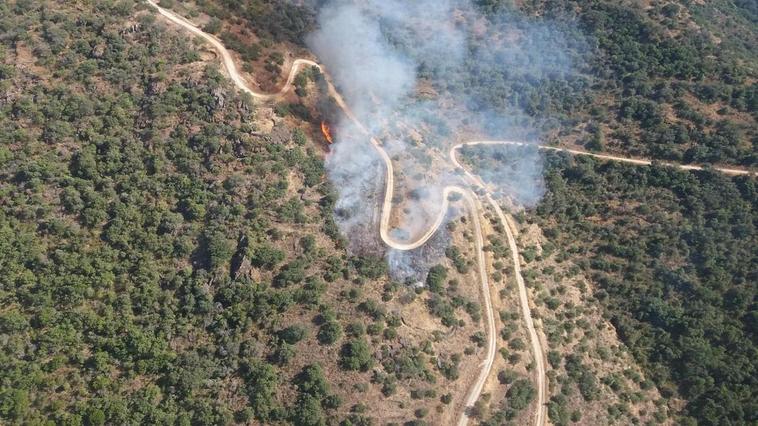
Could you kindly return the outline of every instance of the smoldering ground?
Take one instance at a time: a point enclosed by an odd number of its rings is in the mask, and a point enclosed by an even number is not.
[[[523,98],[528,91],[514,85],[538,85],[554,77],[575,73],[576,58],[566,56],[566,43],[582,43],[575,35],[569,36],[550,22],[521,16],[514,12],[482,15],[469,0],[331,0],[321,6],[317,15],[318,29],[307,37],[308,43],[357,117],[370,132],[381,140],[395,167],[409,176],[423,173],[423,179],[406,179],[404,189],[414,191],[414,184],[433,196],[404,200],[403,223],[392,233],[399,238],[411,239],[424,231],[440,208],[439,194],[444,186],[460,182],[460,176],[443,160],[451,144],[478,138],[517,140],[539,143],[536,127],[544,124],[534,120],[532,108],[545,108],[536,100]],[[352,123],[344,116],[336,125],[338,138],[327,160],[328,175],[338,191],[337,220],[343,233],[352,241],[367,238],[366,230],[376,230],[381,196],[384,169],[370,142],[354,131]],[[502,183],[503,194],[518,204],[530,206],[538,202],[544,190],[541,159],[533,150],[513,150],[509,155],[507,168],[486,170],[489,180]],[[390,256],[392,271],[405,276],[418,263],[411,253],[399,255],[395,253]]]

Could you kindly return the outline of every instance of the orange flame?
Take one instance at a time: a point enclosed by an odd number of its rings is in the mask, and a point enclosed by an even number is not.
[[[329,144],[333,144],[333,138],[330,127],[328,125],[325,121],[321,121],[321,129],[322,133]]]

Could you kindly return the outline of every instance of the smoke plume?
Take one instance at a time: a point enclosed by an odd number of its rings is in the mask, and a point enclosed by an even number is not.
[[[440,210],[442,187],[462,182],[447,160],[448,148],[457,143],[484,138],[539,142],[536,127],[545,124],[533,119],[533,100],[520,98],[512,83],[535,84],[573,72],[573,59],[566,56],[565,44],[573,41],[549,24],[510,13],[482,16],[468,0],[331,0],[318,11],[318,29],[307,38],[308,45],[326,67],[339,91],[360,121],[382,142],[396,169],[396,205],[392,235],[399,240],[412,240],[425,231]],[[327,160],[328,174],[338,191],[337,218],[342,230],[354,245],[376,234],[384,179],[382,162],[365,136],[355,130],[349,120],[343,118],[336,125],[337,140]],[[518,204],[529,206],[539,201],[543,191],[541,159],[534,149],[510,151],[506,168],[486,171],[489,180],[503,183],[502,192]],[[394,252],[389,257],[392,264],[413,264],[403,256]]]

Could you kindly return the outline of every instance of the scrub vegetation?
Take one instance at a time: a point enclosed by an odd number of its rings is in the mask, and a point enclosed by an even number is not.
[[[468,378],[477,373],[484,345],[472,236],[464,218],[447,227],[453,241],[420,288],[390,280],[385,258],[350,254],[333,218],[337,193],[325,178],[324,145],[313,135],[318,75],[310,68],[295,80],[297,90],[279,105],[262,105],[237,92],[222,73],[211,51],[162,21],[140,0],[99,0],[84,2],[9,0],[0,6],[0,424],[250,424],[345,425],[454,423]],[[558,425],[588,422],[705,424],[755,424],[758,311],[756,307],[758,195],[755,178],[624,165],[545,153],[545,199],[519,216],[521,231],[540,226],[539,237],[521,236],[524,271],[541,331],[547,336],[550,422]],[[465,96],[478,102],[466,106],[513,118],[514,128],[538,129],[519,136],[592,150],[686,162],[758,166],[755,6],[750,1],[648,2],[474,0],[487,22],[484,28],[514,42],[536,23],[549,23],[561,37],[499,52],[512,60],[535,62],[544,43],[561,42],[562,56],[578,72],[556,73],[534,62],[535,72],[510,73],[496,61],[476,61],[476,39],[467,40],[470,58],[454,68],[419,67],[425,96]],[[178,10],[224,41],[263,89],[276,88],[291,56],[302,54],[317,13],[307,3],[273,0],[160,0],[161,5]],[[535,398],[528,343],[520,321],[506,246],[501,231],[485,243],[492,262],[491,279],[510,308],[499,312],[500,353],[487,390],[472,412],[475,421],[500,425],[525,419]],[[466,161],[480,171],[498,166],[509,150],[503,147],[465,150]],[[403,34],[393,34],[392,42],[404,47]],[[438,127],[452,135],[455,129],[439,121]]]

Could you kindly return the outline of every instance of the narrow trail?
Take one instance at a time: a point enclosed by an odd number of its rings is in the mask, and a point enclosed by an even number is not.
[[[485,310],[487,337],[486,355],[481,367],[478,378],[466,393],[457,426],[466,426],[469,419],[466,409],[477,401],[490,375],[496,352],[496,331],[484,250],[484,241],[481,220],[484,211],[478,197],[472,190],[451,185],[443,188],[443,201],[437,216],[426,232],[415,241],[410,242],[393,240],[390,235],[390,223],[394,183],[394,171],[392,162],[382,145],[358,119],[324,72],[328,86],[329,93],[347,117],[369,140],[385,164],[385,188],[379,228],[382,241],[390,248],[406,251],[421,247],[434,235],[442,224],[449,208],[449,195],[460,194],[466,202],[473,218],[482,297]],[[449,153],[450,161],[463,171],[468,181],[483,192],[488,203],[492,206],[505,229],[514,267],[514,271],[518,286],[521,309],[531,342],[535,360],[538,390],[537,411],[535,415],[535,425],[542,426],[546,420],[545,400],[547,396],[546,385],[544,349],[534,326],[528,301],[528,295],[520,268],[518,247],[511,228],[512,224],[488,191],[482,180],[460,165],[456,157],[455,151],[464,146],[487,145],[509,145],[526,146],[531,144],[513,141],[473,141],[453,146]],[[226,70],[237,87],[254,98],[265,101],[276,100],[286,95],[292,88],[292,84],[299,70],[305,66],[314,66],[324,71],[322,66],[314,61],[306,59],[297,59],[293,63],[286,81],[277,93],[260,93],[250,88],[245,79],[238,71],[232,55],[216,37],[203,31],[181,16],[156,4],[154,0],[144,0],[162,16],[210,43],[219,54]],[[537,146],[542,150],[551,150],[640,165],[651,165],[652,160],[627,158],[555,147]],[[738,169],[714,167],[714,170],[733,175],[748,174],[753,172]],[[662,163],[685,170],[704,170],[702,166]]]

